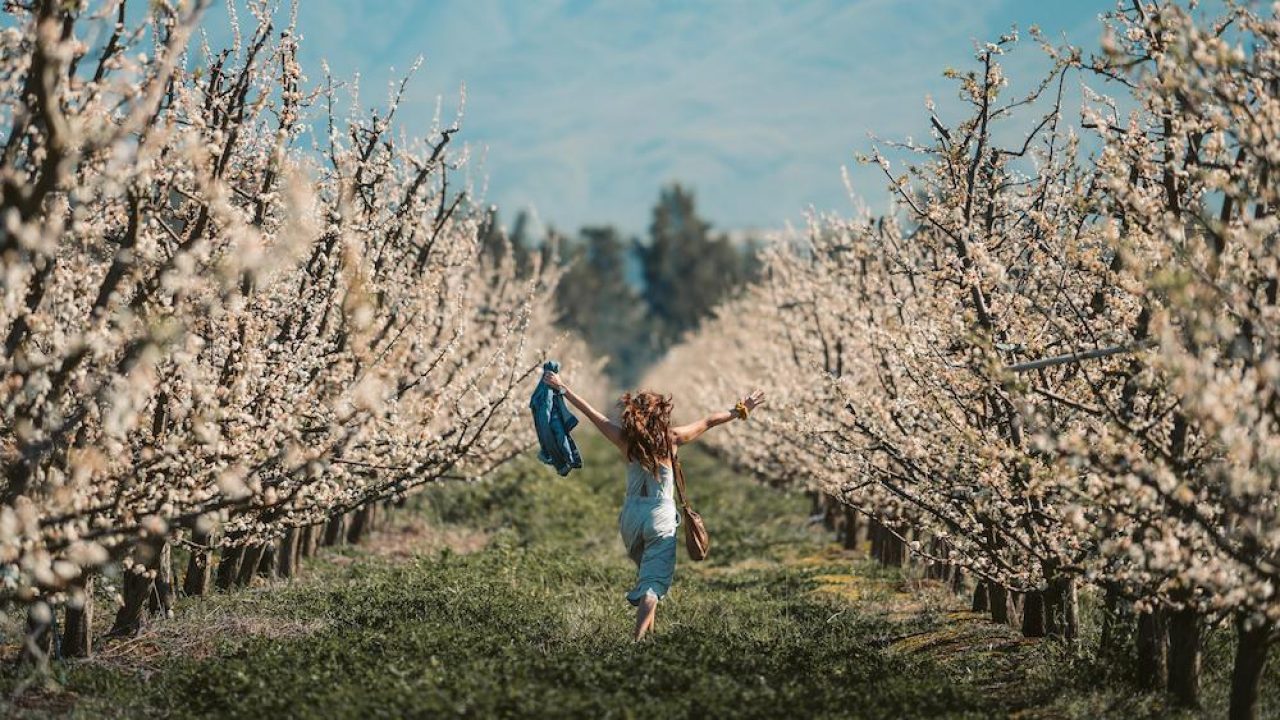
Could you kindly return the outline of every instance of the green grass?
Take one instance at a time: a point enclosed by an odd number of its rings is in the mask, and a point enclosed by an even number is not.
[[[681,550],[675,587],[659,608],[656,633],[643,644],[630,642],[634,611],[623,598],[635,577],[617,534],[616,521],[623,488],[621,463],[605,445],[587,442],[585,469],[566,478],[525,459],[484,483],[442,485],[422,494],[415,509],[432,527],[479,526],[491,533],[484,549],[470,554],[440,551],[397,562],[347,547],[307,565],[307,577],[289,584],[181,601],[174,627],[203,618],[252,617],[259,626],[299,629],[280,633],[229,632],[195,659],[170,649],[139,668],[93,660],[56,666],[62,689],[0,708],[16,716],[139,717],[688,717],[984,717],[1049,707],[1049,716],[1149,716],[1162,712],[1161,701],[1126,689],[1091,687],[1091,668],[1055,643],[1021,644],[1009,631],[975,621],[961,626],[942,608],[931,608],[904,618],[884,612],[901,593],[898,574],[857,563],[858,601],[816,591],[823,575],[852,572],[847,559],[795,561],[823,550],[823,534],[803,526],[807,502],[732,475],[706,454],[690,451],[684,459],[693,501],[708,521],[714,545],[710,560],[694,565]],[[904,651],[904,638],[931,632],[943,634],[924,651]],[[22,676],[9,669],[0,686],[10,692]],[[181,649],[182,630],[165,642]]]

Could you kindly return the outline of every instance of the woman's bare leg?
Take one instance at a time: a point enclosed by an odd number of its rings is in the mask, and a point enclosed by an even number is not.
[[[652,594],[646,594],[641,600],[637,608],[635,635],[635,640],[638,641],[651,629],[656,615],[656,609],[658,601],[656,596]]]

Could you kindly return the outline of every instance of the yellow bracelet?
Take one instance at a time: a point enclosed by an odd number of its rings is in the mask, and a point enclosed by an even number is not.
[[[748,418],[749,412],[745,404],[740,401],[735,405],[734,409],[741,419],[745,420]]]

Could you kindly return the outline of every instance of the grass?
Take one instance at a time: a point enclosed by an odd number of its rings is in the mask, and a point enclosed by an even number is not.
[[[934,586],[910,580],[829,546],[821,530],[805,527],[806,501],[733,476],[706,454],[688,451],[685,460],[692,498],[709,522],[714,550],[706,563],[690,563],[681,548],[675,588],[660,606],[655,635],[638,645],[629,641],[634,612],[623,597],[635,577],[615,528],[623,488],[621,464],[604,445],[587,442],[585,468],[565,478],[525,459],[484,483],[441,485],[425,493],[367,547],[339,549],[309,563],[301,580],[179,602],[175,619],[154,624],[137,639],[106,646],[95,659],[55,665],[57,687],[19,695],[0,710],[13,717],[609,717],[1040,717],[1157,716],[1165,711],[1161,698],[1094,681],[1098,669],[1056,642],[1025,642],[1015,633],[963,611],[963,602]],[[23,675],[11,668],[0,680],[10,698]]]

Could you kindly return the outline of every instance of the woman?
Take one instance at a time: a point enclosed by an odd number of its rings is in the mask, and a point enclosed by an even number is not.
[[[709,429],[738,418],[746,419],[750,411],[764,403],[763,391],[756,390],[744,398],[730,411],[719,412],[687,425],[670,427],[671,399],[649,391],[624,394],[619,402],[620,424],[611,421],[570,389],[555,372],[546,371],[542,380],[558,391],[587,417],[600,432],[621,451],[627,461],[626,496],[619,516],[620,530],[629,555],[638,567],[638,583],[627,595],[628,601],[637,608],[635,640],[640,640],[652,628],[658,602],[667,592],[673,579],[680,513],[677,507],[671,458],[675,447],[694,441]]]

